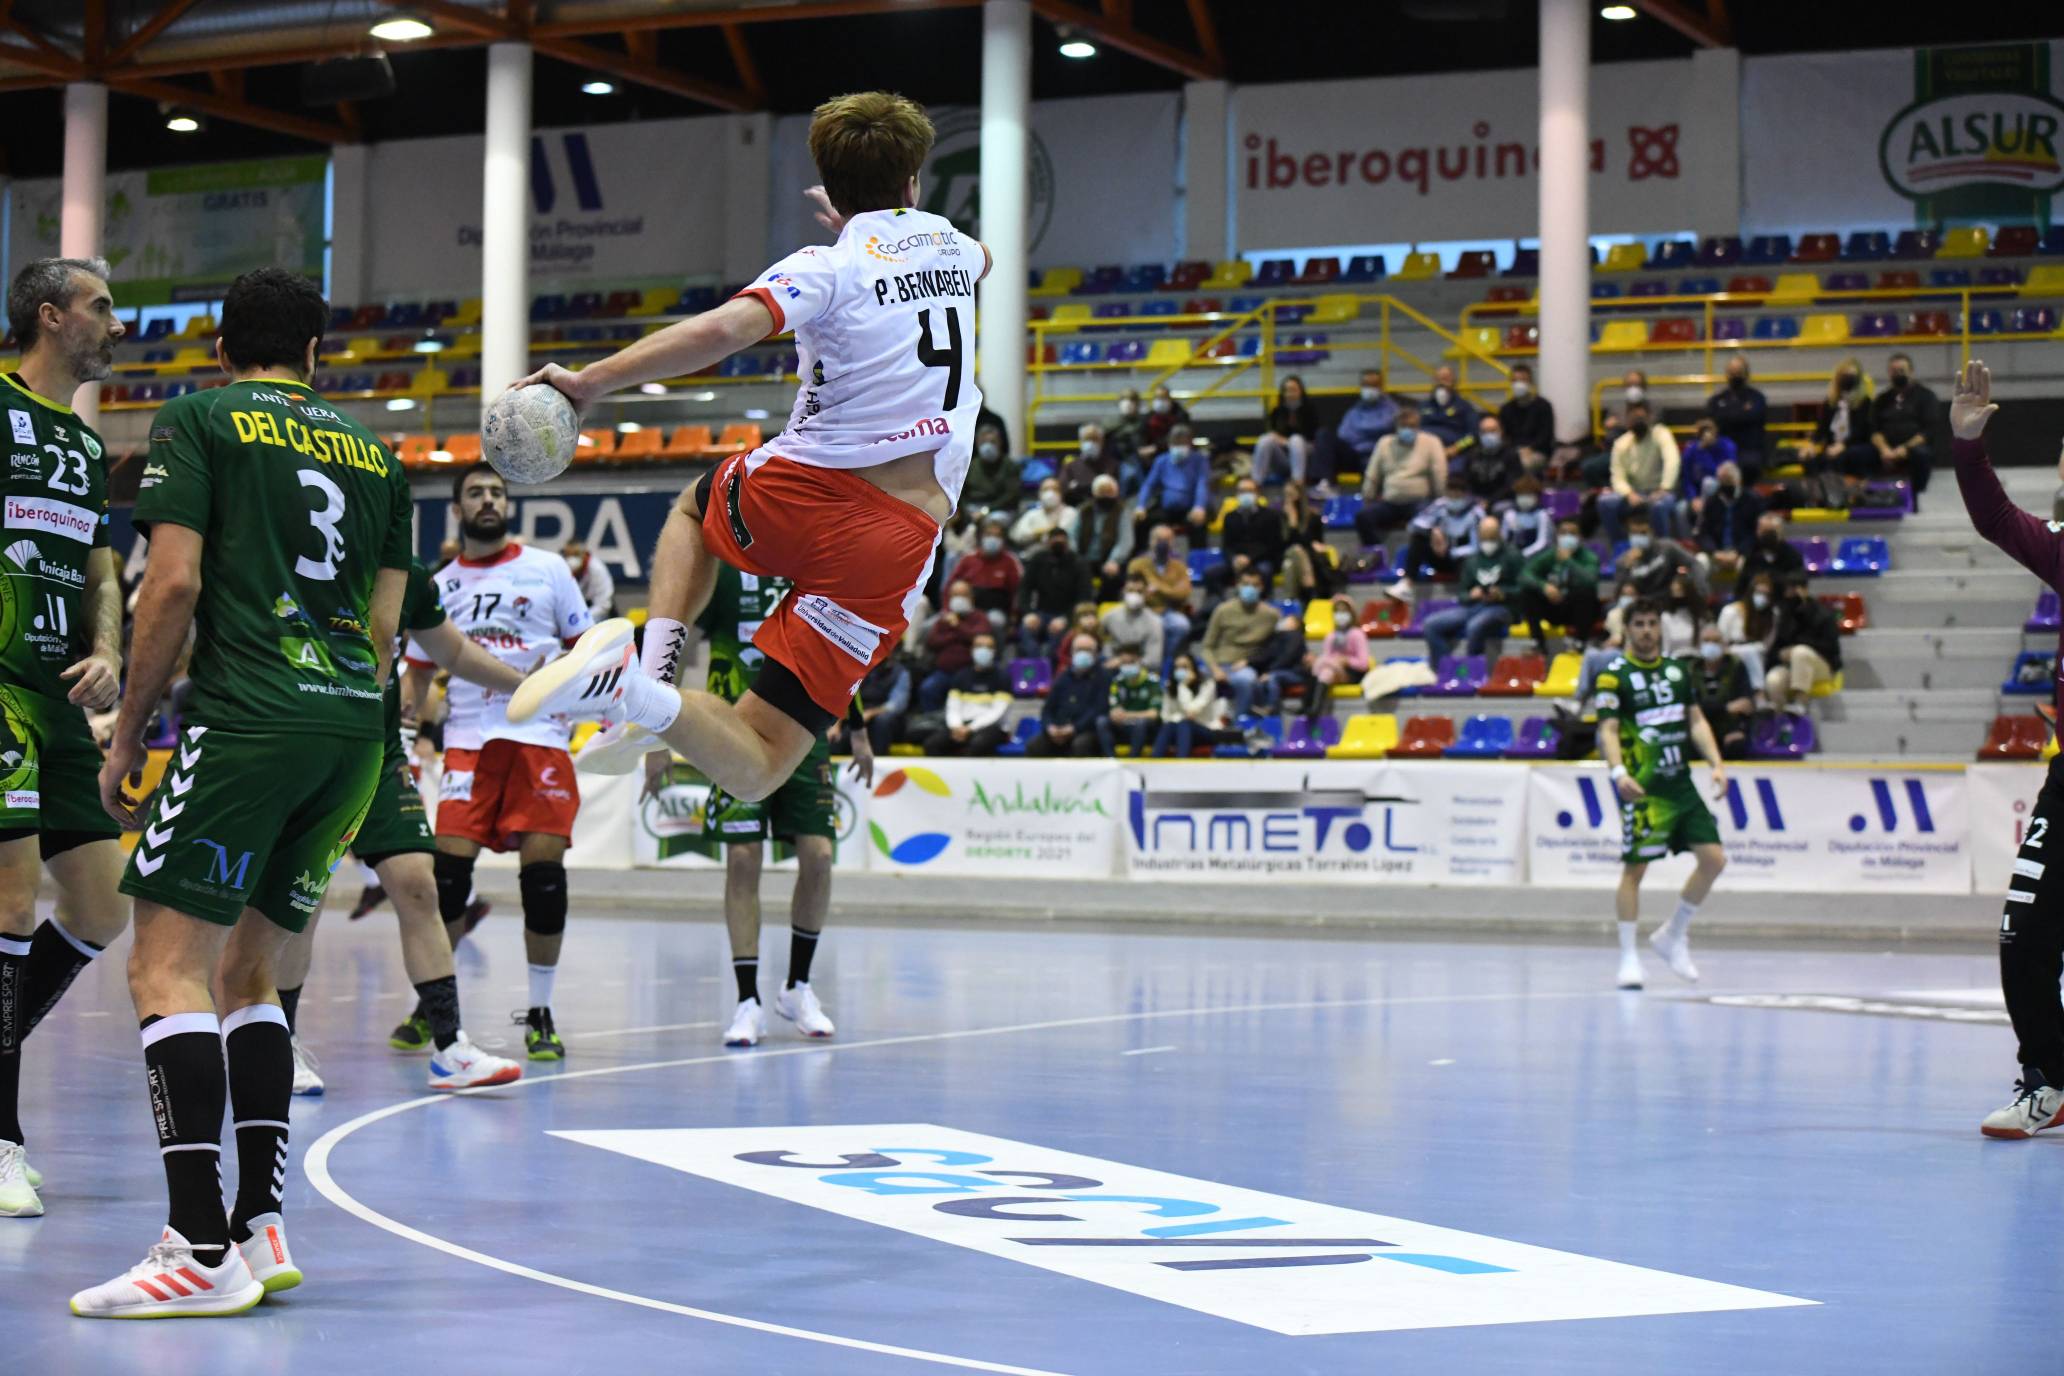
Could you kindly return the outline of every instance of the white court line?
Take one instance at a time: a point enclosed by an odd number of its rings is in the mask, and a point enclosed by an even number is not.
[[[727,1053],[528,1077],[508,1085],[422,1096],[372,1111],[332,1128],[308,1148],[303,1169],[314,1188],[341,1210],[391,1234],[465,1261],[574,1292],[738,1328],[953,1367],[1019,1376],[1064,1376],[1054,1372],[884,1344],[677,1304],[590,1284],[489,1255],[407,1225],[366,1205],[340,1186],[329,1169],[330,1156],[355,1131],[408,1111],[427,1108],[483,1093],[518,1091],[580,1079],[805,1054],[824,1054],[1081,1027],[1181,1018],[1291,1011],[1490,1002],[1524,1002],[1618,997],[1610,990],[1467,995],[1440,995],[1331,1001],[1307,1001],[1107,1014],[849,1042],[765,1048],[749,1058]]]
[[[1122,1056],[1129,1057],[1156,1054],[1178,1050],[1176,1045],[1162,1045],[1158,1046],[1126,1050],[1118,1053]]]
[[[699,1021],[673,1024],[614,1029],[609,1030],[562,1034],[563,1039],[583,1041],[645,1033],[713,1028],[719,1025],[716,1021]]]

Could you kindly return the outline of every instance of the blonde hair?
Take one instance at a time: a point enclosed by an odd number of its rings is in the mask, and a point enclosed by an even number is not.
[[[1839,403],[1842,395],[1838,380],[1844,370],[1852,371],[1858,379],[1858,399],[1866,403],[1872,399],[1874,391],[1872,381],[1857,357],[1851,356],[1838,363],[1829,378],[1827,403],[1831,408]]]
[[[916,177],[935,140],[934,128],[921,106],[897,94],[876,91],[840,95],[816,107],[808,137],[809,147],[828,197],[839,213],[851,215],[873,210],[903,208],[910,181]]]

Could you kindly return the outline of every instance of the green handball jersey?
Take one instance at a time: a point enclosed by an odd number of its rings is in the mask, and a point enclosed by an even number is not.
[[[212,728],[248,732],[282,731],[376,741],[383,732],[382,696],[367,618],[375,576],[380,568],[407,569],[412,555],[410,494],[400,465],[371,432],[329,406],[304,383],[262,378],[178,397],[157,412],[135,512],[139,528],[168,523],[189,527],[205,537],[187,719]]]
[[[108,490],[103,448],[99,437],[64,404],[37,394],[15,373],[0,373],[0,399],[7,411],[9,442],[0,537],[0,684],[48,698],[64,699],[72,687],[60,675],[90,649],[91,631],[83,603],[88,558],[93,550],[106,547],[108,535]]]
[[[696,624],[708,643],[710,653],[707,692],[734,703],[753,687],[766,656],[752,645],[752,637],[794,586],[790,580],[742,572],[719,560],[711,599]]]
[[[1594,699],[1601,722],[1609,717],[1619,722],[1622,765],[1644,792],[1635,802],[1622,801],[1623,863],[1641,864],[1700,844],[1719,844],[1717,825],[1698,793],[1689,770],[1697,752],[1690,735],[1690,715],[1696,705],[1699,669],[1669,657],[1646,662],[1621,653],[1608,662],[1595,679]]]
[[[431,570],[419,560],[411,558],[409,565],[409,575],[399,620],[400,634],[404,644],[416,632],[432,629],[445,623],[448,617],[440,599]],[[385,694],[385,749],[393,754],[401,751],[401,672],[397,655],[396,670],[391,676]]]

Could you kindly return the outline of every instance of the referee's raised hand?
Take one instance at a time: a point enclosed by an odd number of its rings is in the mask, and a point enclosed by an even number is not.
[[[1982,361],[1972,358],[1961,371],[1949,410],[1950,425],[1955,438],[1968,441],[1979,439],[1989,419],[1999,408],[1990,401],[1990,372]]]

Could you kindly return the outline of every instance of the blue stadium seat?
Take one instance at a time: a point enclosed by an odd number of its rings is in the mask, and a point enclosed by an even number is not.
[[[1715,277],[1696,277],[1684,279],[1677,284],[1676,294],[1689,296],[1718,294],[1722,289],[1721,279]]]
[[[1365,255],[1351,258],[1339,281],[1348,284],[1360,284],[1378,281],[1386,275],[1385,259],[1380,255]]]
[[[679,305],[681,311],[687,313],[699,313],[714,308],[718,300],[718,295],[716,289],[708,285],[685,287],[680,294]]]
[[[1756,340],[1789,340],[1798,338],[1800,334],[1800,321],[1795,317],[1766,317],[1757,318],[1751,330],[1751,337]]]
[[[2064,224],[2052,224],[2046,231],[2038,245],[2036,252],[2041,256],[2064,256]]]
[[[1187,558],[1193,581],[1201,584],[1210,573],[1227,563],[1227,557],[1222,550],[1213,548],[1190,549]]]
[[[1326,501],[1324,509],[1324,524],[1328,530],[1352,529],[1363,506],[1363,498],[1358,494],[1347,494],[1330,498]]]
[[[1696,260],[1697,247],[1691,240],[1664,240],[1657,243],[1651,251],[1646,265],[1649,270],[1677,269],[1691,266]]]
[[[1886,571],[1890,566],[1888,541],[1882,536],[1853,536],[1842,539],[1833,556],[1827,563],[1827,573],[1838,576],[1876,576]]]
[[[1132,266],[1127,272],[1119,290],[1143,293],[1159,290],[1167,279],[1167,269],[1163,264],[1153,263]]]
[[[1039,733],[1041,726],[1039,718],[1035,715],[1021,718],[1014,728],[1011,738],[997,746],[997,755],[1005,757],[1023,757],[1030,741]]]
[[[1136,307],[1134,313],[1139,316],[1148,317],[1173,316],[1181,313],[1179,301],[1168,298],[1159,298],[1146,301]]]
[[[1080,365],[1093,364],[1102,361],[1102,345],[1095,341],[1078,340],[1065,343],[1061,348],[1060,360],[1063,365]]]
[[[1717,267],[1732,266],[1741,262],[1744,251],[1743,241],[1736,235],[1709,236],[1701,243],[1696,261],[1700,267]]]
[[[1846,262],[1874,262],[1886,259],[1891,255],[1890,237],[1883,231],[1855,231],[1849,235],[1841,254],[1842,260]]]
[[[1513,746],[1515,733],[1512,720],[1502,716],[1476,715],[1464,720],[1456,740],[1442,753],[1451,758],[1496,758],[1503,755]]]
[[[1530,278],[1539,276],[1539,248],[1517,248],[1515,252],[1513,263],[1501,275],[1507,278]]]
[[[1782,264],[1789,261],[1793,251],[1792,238],[1789,234],[1755,235],[1744,251],[1741,261],[1744,265],[1763,266]]]
[[[2046,696],[2050,694],[2056,677],[2056,663],[2053,651],[2031,650],[2018,653],[2011,667],[2007,679],[2000,684],[2000,692],[2011,695]]]

